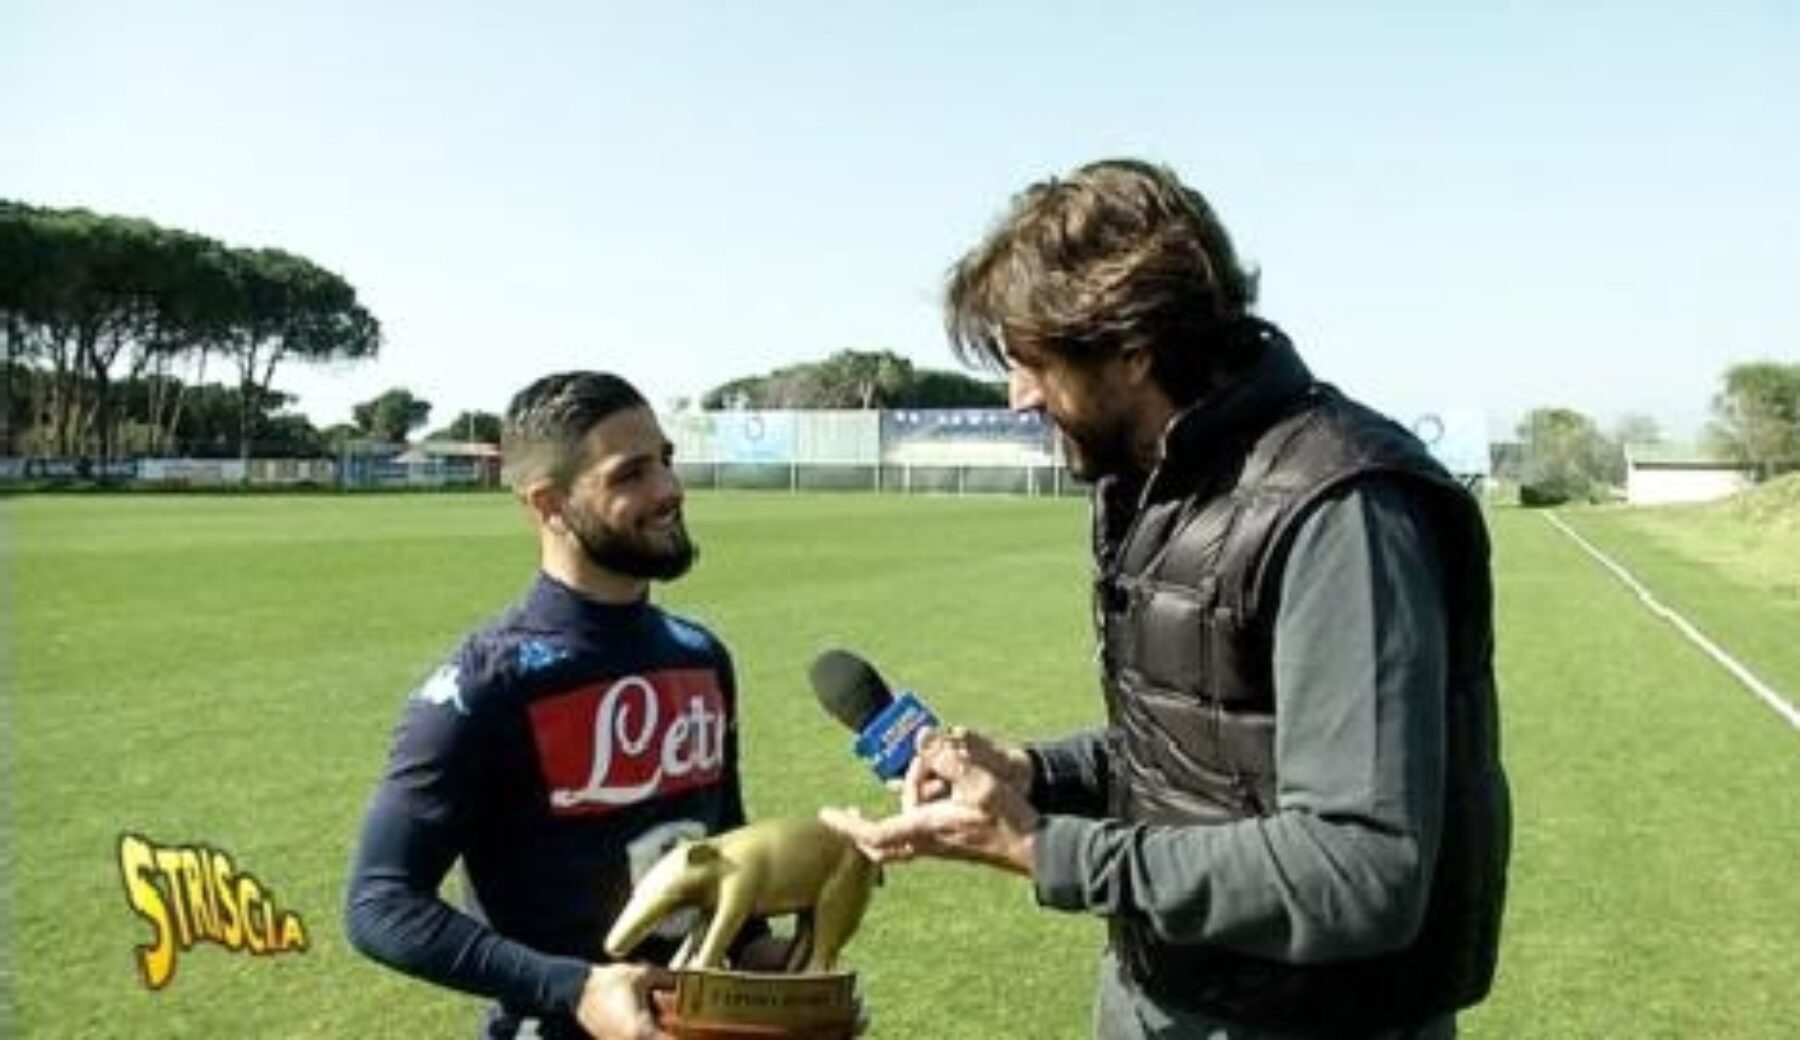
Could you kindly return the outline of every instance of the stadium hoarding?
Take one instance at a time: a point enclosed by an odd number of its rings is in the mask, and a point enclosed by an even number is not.
[[[176,484],[187,486],[222,486],[246,483],[250,471],[245,462],[238,459],[155,458],[140,460],[136,475],[137,479],[147,483]]]
[[[712,439],[715,456],[713,461],[729,463],[763,463],[786,464],[796,462],[796,415],[792,412],[718,412],[713,422]]]
[[[0,460],[0,479],[61,482],[108,481],[130,481],[139,477],[139,461],[131,459],[101,460],[82,457],[10,457]]]
[[[1062,493],[1070,483],[1063,472],[1052,425],[1039,415],[999,409],[895,409],[889,410],[675,411],[661,418],[674,445],[678,469],[690,486],[803,490],[861,490],[936,493]]]
[[[1053,427],[1042,416],[1032,412],[1018,413],[1003,409],[918,409],[881,412],[881,437],[885,462],[959,462],[983,457],[1003,466],[1048,462],[1054,450]]]

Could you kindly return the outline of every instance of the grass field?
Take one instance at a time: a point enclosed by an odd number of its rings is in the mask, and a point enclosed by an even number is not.
[[[337,910],[352,837],[403,697],[464,630],[517,595],[534,562],[525,522],[502,496],[319,497],[29,497],[0,501],[10,685],[0,717],[8,747],[5,950],[6,1014],[0,1035],[91,1037],[470,1035],[478,1002],[399,978],[356,957],[342,939]],[[1464,1018],[1464,1036],[1790,1037],[1796,1030],[1800,943],[1800,737],[1538,516],[1505,508],[1494,513],[1507,756],[1519,814],[1502,972],[1491,1000]],[[819,803],[885,805],[807,689],[804,667],[823,647],[853,646],[956,720],[1013,735],[1050,735],[1098,716],[1086,610],[1083,506],[1075,501],[698,493],[689,502],[703,563],[661,598],[709,623],[732,644],[742,678],[747,790],[753,814],[809,814]],[[860,973],[878,1037],[1085,1037],[1099,922],[1035,910],[1025,884],[966,868],[934,864],[891,872],[847,958]],[[1790,699],[1800,693],[1800,530],[1715,513],[1590,510],[1564,517]],[[121,832],[223,849],[305,920],[309,951],[257,958],[204,943],[181,955],[173,982],[154,994],[138,982],[132,949],[151,933],[127,902],[116,854]]]

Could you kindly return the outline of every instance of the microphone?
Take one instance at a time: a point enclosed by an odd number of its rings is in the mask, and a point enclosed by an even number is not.
[[[873,666],[855,653],[833,649],[820,654],[809,668],[809,679],[822,706],[856,735],[852,748],[857,757],[868,763],[878,778],[887,781],[903,776],[915,753],[915,736],[922,726],[939,726],[938,718],[912,691],[902,690],[897,698]]]

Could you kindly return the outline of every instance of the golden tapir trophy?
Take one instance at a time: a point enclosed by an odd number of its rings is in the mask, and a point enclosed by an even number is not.
[[[860,1006],[853,973],[837,969],[838,954],[858,927],[880,871],[849,840],[811,819],[771,819],[703,839],[680,842],[663,855],[637,883],[628,902],[604,940],[609,955],[622,958],[671,913],[690,908],[701,912],[671,964],[678,978],[674,992],[657,994],[660,1026],[682,1040],[734,1040],[751,1037],[792,1040],[841,1040],[860,1032]],[[796,917],[788,961],[779,972],[731,970],[726,966],[726,951],[750,918]]]

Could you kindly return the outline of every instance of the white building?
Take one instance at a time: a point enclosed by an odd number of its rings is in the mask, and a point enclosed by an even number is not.
[[[1625,449],[1627,467],[1626,498],[1630,505],[1650,505],[1710,501],[1727,497],[1749,488],[1753,482],[1753,470],[1747,465],[1728,460],[1706,450],[1685,445],[1651,444],[1626,444]]]

